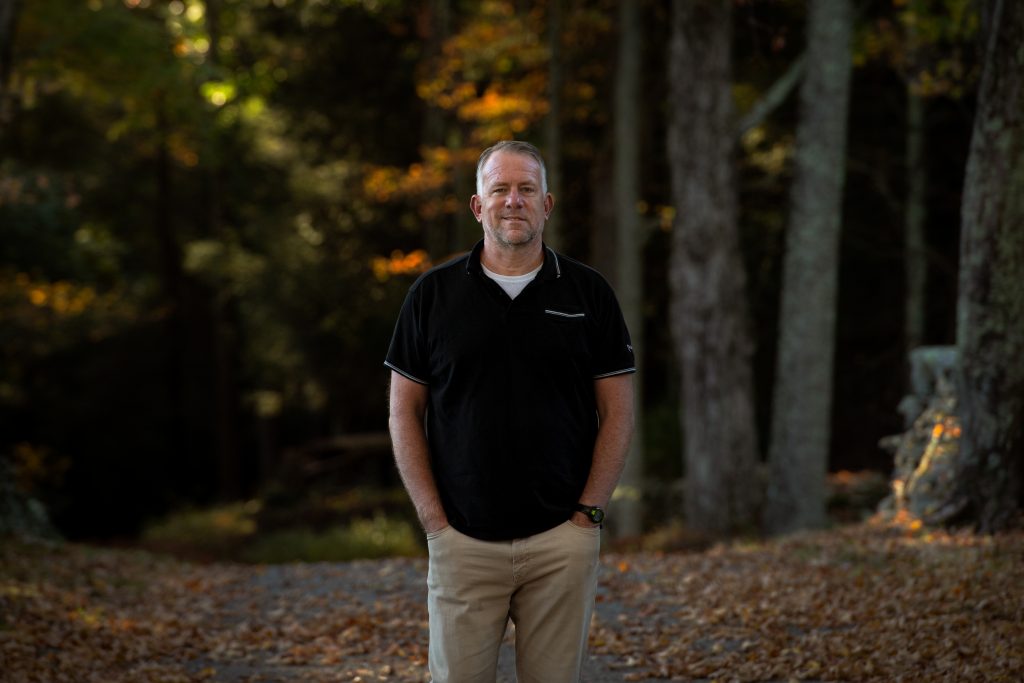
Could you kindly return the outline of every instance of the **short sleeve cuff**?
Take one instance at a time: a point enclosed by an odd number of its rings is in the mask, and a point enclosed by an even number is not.
[[[428,381],[423,380],[408,372],[396,366],[389,361],[385,361],[384,365],[406,378],[412,381],[425,386],[429,385]]]

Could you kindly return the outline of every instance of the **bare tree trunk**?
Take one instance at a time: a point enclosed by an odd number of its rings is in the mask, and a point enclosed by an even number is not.
[[[688,524],[696,529],[719,534],[743,528],[752,523],[758,490],[751,476],[758,461],[751,362],[753,349],[746,306],[745,275],[739,247],[737,219],[737,189],[734,164],[734,126],[731,89],[731,3],[720,0],[674,0],[669,70],[670,74],[669,156],[673,202],[677,212],[670,265],[672,333],[681,371],[682,426],[685,452],[685,510]]]
[[[641,364],[643,351],[642,276],[641,250],[642,246],[642,226],[636,209],[640,198],[639,187],[639,90],[641,49],[640,6],[635,2],[622,2],[619,6],[619,44],[615,96],[614,125],[616,240],[617,275],[615,284],[626,322],[630,331],[638,368]],[[638,429],[634,436],[615,502],[616,532],[623,536],[637,536],[642,532],[643,500],[643,448],[642,429]],[[636,375],[634,396],[636,423],[643,426],[641,372]]]
[[[927,188],[928,172],[925,156],[926,132],[925,128],[926,108],[925,98],[917,92],[915,85],[916,75],[921,72],[920,59],[922,52],[920,36],[916,22],[911,22],[908,28],[909,77],[907,86],[906,157],[907,194],[904,215],[904,257],[905,273],[904,346],[907,357],[916,348],[924,343],[926,320],[927,254],[925,234],[925,224],[927,213]],[[910,6],[914,14],[923,11],[919,1]]]
[[[904,341],[907,353],[924,344],[925,328],[927,273],[928,266],[925,227],[927,212],[927,188],[928,172],[925,160],[925,100],[908,89],[907,136],[907,173],[908,189],[904,216],[905,230],[904,258],[906,283]]]
[[[21,8],[18,0],[0,0],[0,126],[8,123],[13,114],[13,100],[8,91],[8,86],[13,65],[13,45],[16,32],[17,18]]]
[[[444,43],[450,33],[450,0],[427,0],[421,4],[418,26],[420,39],[424,42],[427,62],[440,60]],[[422,218],[423,242],[429,255],[436,263],[452,253],[452,218],[442,210],[435,218],[428,220]],[[422,137],[423,145],[428,148],[438,148],[446,145],[445,117],[442,109],[428,103],[425,114]],[[444,189],[432,198],[440,202]],[[468,205],[468,196],[464,202]]]
[[[548,188],[557,199],[561,199],[562,183],[561,173],[562,161],[561,111],[563,68],[561,52],[562,26],[561,9],[561,0],[550,0],[548,14],[548,41],[550,57],[549,62],[548,94],[549,108],[544,126],[545,154]],[[554,211],[546,223],[544,237],[546,243],[553,248],[560,249],[563,241],[560,232],[560,211]]]
[[[615,252],[617,248],[615,229],[616,208],[614,194],[598,189],[610,187],[614,182],[614,153],[612,149],[614,132],[602,131],[599,139],[594,141],[594,151],[588,171],[588,181],[595,190],[591,194],[591,219],[587,235],[588,253],[588,263],[598,270],[611,282],[618,282],[618,265]]]
[[[765,526],[773,534],[825,525],[824,479],[827,472],[830,438],[839,238],[841,224],[851,60],[852,9],[849,0],[814,0],[809,4],[807,65],[800,91],[800,113],[796,141],[796,165],[786,239],[771,439],[769,450],[769,482]]]
[[[187,438],[189,431],[186,418],[185,387],[187,368],[185,352],[187,346],[185,328],[185,277],[182,266],[181,247],[174,229],[170,145],[172,130],[167,114],[166,94],[160,92],[156,98],[157,150],[155,162],[156,188],[153,222],[156,232],[159,249],[161,282],[168,309],[165,321],[167,354],[164,367],[168,406],[169,431],[166,437],[173,452],[180,458],[187,460],[189,456]]]
[[[215,409],[214,424],[217,445],[219,494],[223,500],[239,499],[243,494],[243,456],[239,445],[237,367],[240,345],[235,296],[213,290],[209,296],[210,330],[213,353]],[[225,233],[223,204],[226,172],[224,136],[212,121],[207,140],[209,161],[204,171],[206,181],[203,194],[208,233],[228,244]],[[215,70],[220,68],[218,44],[221,33],[220,16],[220,0],[207,0],[205,18],[211,44],[206,63]]]
[[[958,401],[962,427],[957,479],[968,501],[968,513],[985,533],[1010,527],[1020,513],[1024,467],[1024,285],[1024,73],[1024,4],[1013,0],[990,0],[985,3],[983,22],[987,43],[963,194],[957,333],[961,361],[958,372]]]

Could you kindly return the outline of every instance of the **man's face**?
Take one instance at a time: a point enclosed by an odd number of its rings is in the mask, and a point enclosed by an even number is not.
[[[553,206],[554,200],[552,195],[542,191],[540,164],[530,156],[513,152],[497,151],[489,157],[481,173],[481,194],[472,196],[471,208],[477,220],[481,222],[487,240],[502,248],[513,248],[528,245],[540,239],[545,222]]]

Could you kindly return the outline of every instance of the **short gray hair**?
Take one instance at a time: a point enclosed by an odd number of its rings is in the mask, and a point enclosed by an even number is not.
[[[532,144],[524,141],[507,140],[496,143],[482,152],[479,158],[476,171],[476,186],[477,194],[483,194],[483,169],[487,161],[494,153],[502,151],[529,156],[539,163],[541,174],[541,188],[543,193],[547,193],[548,189],[547,183],[546,166],[539,150]]]

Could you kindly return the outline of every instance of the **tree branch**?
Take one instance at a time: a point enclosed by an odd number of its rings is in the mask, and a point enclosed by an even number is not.
[[[739,122],[736,133],[737,138],[741,137],[748,131],[761,123],[776,109],[781,105],[803,78],[806,59],[805,54],[801,54],[790,66],[786,72],[774,83],[768,91]]]

